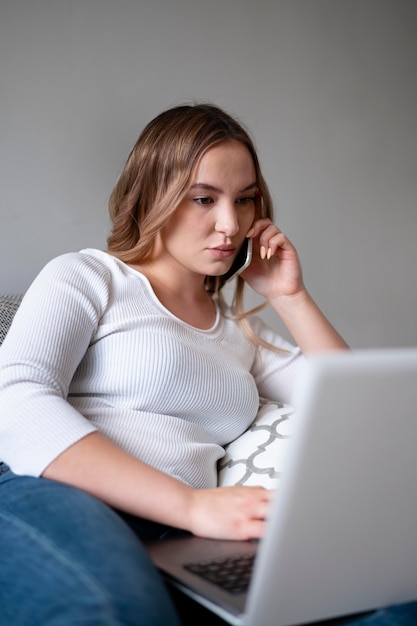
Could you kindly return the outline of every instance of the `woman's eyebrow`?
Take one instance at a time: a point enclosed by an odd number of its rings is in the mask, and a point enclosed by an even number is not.
[[[194,189],[198,188],[203,189],[210,191],[217,192],[222,192],[222,189],[216,187],[212,185],[205,183],[199,183],[197,182],[190,187],[190,189]],[[258,186],[256,181],[247,186],[243,189],[238,192],[238,193],[242,193],[247,191]]]
[[[245,192],[258,186],[256,181],[255,181],[243,189],[242,188],[241,192]]]
[[[190,188],[190,189],[194,189],[198,188],[207,190],[210,191],[219,192],[223,191],[221,189],[209,184],[203,183],[194,183]]]

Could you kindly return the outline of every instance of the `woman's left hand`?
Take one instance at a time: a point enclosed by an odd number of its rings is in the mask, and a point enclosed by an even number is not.
[[[240,276],[260,295],[268,299],[274,297],[294,295],[304,289],[301,265],[296,249],[284,234],[267,218],[262,218],[255,221],[248,234],[253,241],[253,252],[251,264]]]

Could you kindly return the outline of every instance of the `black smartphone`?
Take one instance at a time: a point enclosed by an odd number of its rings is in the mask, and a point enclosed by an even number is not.
[[[230,281],[237,276],[247,268],[251,262],[252,258],[253,239],[246,238],[240,249],[231,267],[227,273],[222,277],[226,282]]]

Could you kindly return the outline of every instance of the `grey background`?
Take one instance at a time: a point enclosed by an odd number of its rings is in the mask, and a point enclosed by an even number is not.
[[[0,292],[24,292],[43,265],[56,254],[89,246],[104,248],[109,228],[107,198],[129,151],[144,125],[163,109],[183,102],[209,100],[227,109],[248,127],[258,148],[262,164],[275,201],[276,220],[297,247],[303,263],[306,284],[324,311],[353,347],[417,345],[417,1],[406,0],[134,0],[0,0],[0,225]]]

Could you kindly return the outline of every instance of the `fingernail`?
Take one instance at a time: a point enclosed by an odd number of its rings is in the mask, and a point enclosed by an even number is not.
[[[261,246],[260,251],[260,255],[261,259],[265,259],[266,255],[266,250],[264,246]]]
[[[254,228],[253,227],[247,232],[246,236],[247,238],[252,236],[254,232]]]
[[[268,261],[271,257],[272,255],[272,249],[270,248],[268,248],[267,255],[267,259]]]

